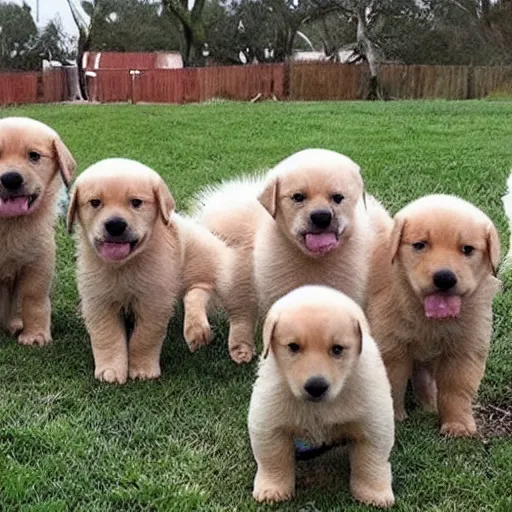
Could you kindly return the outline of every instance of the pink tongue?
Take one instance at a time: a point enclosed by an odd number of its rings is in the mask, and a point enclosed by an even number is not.
[[[29,211],[28,197],[24,196],[14,198],[10,199],[0,199],[0,216],[10,216],[23,215]]]
[[[424,298],[424,310],[426,318],[440,319],[456,317],[460,314],[461,304],[461,300],[460,296],[453,295],[447,296],[434,293]]]
[[[314,253],[325,253],[337,247],[338,241],[334,233],[330,233],[312,234],[310,233],[305,235],[305,244],[308,250]]]
[[[102,257],[108,260],[112,260],[114,261],[121,260],[128,256],[130,252],[130,243],[111,243],[105,242],[99,246],[99,251]]]

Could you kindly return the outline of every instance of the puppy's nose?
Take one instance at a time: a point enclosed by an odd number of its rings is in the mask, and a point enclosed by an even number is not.
[[[305,382],[304,388],[307,393],[313,398],[318,399],[322,397],[326,393],[329,388],[329,385],[323,377],[312,377]]]
[[[323,210],[315,210],[310,214],[310,218],[313,225],[319,228],[327,228],[330,224],[332,219],[332,215],[330,211],[325,209]]]
[[[433,281],[436,287],[443,291],[449,290],[454,287],[457,283],[457,278],[454,272],[447,269],[443,269],[435,272],[433,277]]]
[[[105,228],[108,233],[113,236],[118,236],[122,235],[125,231],[127,227],[127,222],[123,219],[119,217],[114,217],[105,222]]]
[[[9,190],[15,190],[20,188],[23,183],[23,177],[20,173],[16,172],[7,172],[0,177],[0,181],[5,188]]]

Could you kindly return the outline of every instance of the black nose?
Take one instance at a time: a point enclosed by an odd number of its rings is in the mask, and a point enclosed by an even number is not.
[[[328,210],[317,210],[310,213],[310,218],[313,225],[319,228],[326,228],[330,225],[332,218],[332,213]]]
[[[123,219],[119,217],[114,217],[105,222],[105,228],[108,233],[113,236],[118,236],[122,235],[125,231],[127,227],[127,222]]]
[[[305,382],[304,388],[307,393],[313,398],[317,399],[322,397],[325,394],[329,387],[329,385],[323,377],[312,377]]]
[[[23,183],[23,176],[17,172],[7,172],[0,177],[0,181],[5,188],[9,190],[15,190],[20,188]]]
[[[433,278],[434,285],[441,290],[448,290],[454,287],[457,283],[457,278],[455,274],[450,270],[444,269],[435,272]]]

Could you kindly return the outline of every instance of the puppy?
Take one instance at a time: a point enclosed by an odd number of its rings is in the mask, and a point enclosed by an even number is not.
[[[320,149],[308,149],[294,154],[281,162],[263,178],[248,178],[226,183],[217,188],[210,187],[199,194],[195,201],[195,217],[229,245],[236,247],[253,247],[253,257],[244,264],[252,267],[254,294],[257,298],[258,306],[245,326],[254,326],[259,315],[265,314],[271,304],[291,290],[305,284],[328,285],[343,292],[360,304],[364,304],[370,251],[381,218],[385,218],[385,210],[371,197],[365,197],[363,183],[359,167],[347,157],[332,151]],[[230,349],[245,344],[253,351],[254,327],[246,327],[244,339],[230,339]]]
[[[294,495],[295,482],[294,437],[306,438],[313,443],[332,442],[348,438],[352,440],[350,451],[350,489],[354,498],[364,503],[385,507],[394,504],[389,456],[394,443],[393,409],[389,383],[378,349],[370,334],[364,313],[356,303],[345,295],[330,288],[319,286],[304,286],[293,291],[272,305],[264,324],[264,351],[251,398],[248,420],[250,440],[257,466],[253,495],[256,500],[274,502],[289,499]]]
[[[21,117],[0,118],[0,238],[3,247],[0,253],[0,327],[4,327],[13,335],[18,335],[18,343],[26,345],[45,345],[51,341],[51,314],[50,291],[55,268],[55,258],[56,248],[54,236],[54,227],[57,216],[58,195],[64,183],[68,187],[77,166],[70,152],[55,131],[39,121]]]
[[[484,371],[492,330],[492,302],[500,283],[494,276],[500,259],[500,245],[497,232],[491,220],[475,206],[459,198],[445,195],[431,195],[414,201],[396,214],[394,222],[388,218],[388,229],[374,255],[371,269],[369,302],[367,312],[373,334],[381,350],[393,391],[395,415],[397,419],[405,419],[404,396],[409,378],[413,375],[413,386],[420,404],[427,409],[439,412],[442,433],[451,436],[468,436],[477,432],[472,412],[472,401],[478,390]]]
[[[71,232],[74,221],[78,223],[78,268],[77,277],[83,317],[90,336],[95,363],[95,377],[102,381],[124,383],[128,376],[133,379],[151,379],[159,377],[161,373],[159,362],[161,348],[176,301],[183,297],[185,305],[184,331],[186,340],[192,350],[211,340],[211,332],[206,313],[208,303],[218,286],[227,292],[229,275],[225,280],[222,268],[226,268],[226,275],[234,274],[230,268],[231,254],[224,244],[203,227],[174,213],[175,202],[163,179],[154,171],[140,163],[124,159],[107,159],[94,164],[79,176],[74,186],[68,213],[68,228]],[[127,314],[133,316],[135,325],[128,344],[123,318]]]

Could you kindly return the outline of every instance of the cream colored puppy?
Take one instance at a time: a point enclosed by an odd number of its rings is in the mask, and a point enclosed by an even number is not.
[[[472,410],[472,401],[476,395],[484,372],[492,331],[492,303],[501,283],[494,276],[500,260],[500,245],[497,231],[489,217],[473,205],[457,197],[444,195],[430,195],[412,202],[396,214],[394,222],[388,218],[388,228],[374,254],[370,280],[371,284],[367,312],[373,335],[381,350],[393,392],[396,419],[405,419],[404,396],[408,382],[411,377],[418,401],[428,410],[440,412],[441,432],[449,436],[468,436],[477,432]]]
[[[372,338],[363,312],[357,304],[345,295],[330,288],[318,286],[305,286],[295,290],[279,300],[271,307],[264,325],[264,351],[251,399],[248,421],[251,444],[258,468],[254,483],[253,495],[256,500],[273,502],[289,499],[294,495],[295,481],[294,438],[306,438],[313,443],[329,443],[347,438],[352,440],[350,451],[350,489],[354,498],[364,503],[385,507],[393,505],[392,477],[389,458],[394,442],[393,408],[388,379],[377,347]]]
[[[63,185],[69,185],[76,167],[73,157],[56,132],[45,124],[32,119],[20,117],[0,118],[0,239],[2,246],[0,253],[0,327],[5,327],[12,335],[18,335],[18,342],[27,345],[45,345],[51,341],[51,312],[50,291],[55,268],[55,257],[56,249],[54,233],[59,192]]]
[[[192,221],[173,213],[175,202],[163,179],[154,171],[140,163],[125,159],[107,159],[95,164],[83,172],[75,183],[68,213],[68,225],[70,232],[75,221],[78,225],[78,271],[77,276],[83,316],[90,336],[95,363],[95,378],[109,382],[124,383],[128,377],[135,379],[150,379],[159,377],[161,371],[159,361],[162,344],[177,300],[184,297],[185,309],[184,335],[187,342],[192,350],[211,340],[211,332],[206,313],[208,302],[218,287],[224,291],[229,284],[231,255],[226,246],[206,229]],[[123,318],[127,313],[134,317],[135,327],[128,343]],[[224,278],[224,267],[229,277]]]
[[[247,267],[252,266],[253,284],[254,288],[251,293],[257,297],[259,313],[263,315],[273,302],[294,288],[308,284],[328,285],[343,292],[360,304],[364,305],[369,259],[375,234],[380,228],[380,220],[387,217],[384,209],[371,197],[365,197],[359,166],[347,157],[336,152],[322,149],[308,149],[294,154],[281,162],[264,177],[247,178],[223,184],[219,188],[211,187],[200,193],[196,199],[195,216],[213,232],[233,247],[253,247],[253,257],[243,264]],[[230,339],[230,348],[245,345],[249,354],[253,352],[254,327],[258,314],[256,310],[248,314],[243,338]],[[239,299],[247,300],[248,294]]]

